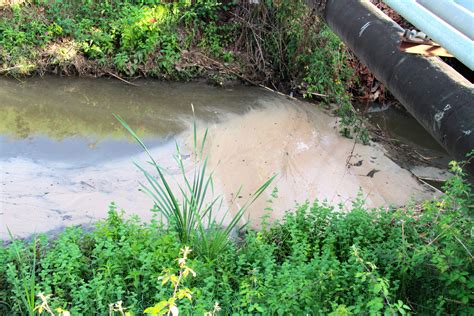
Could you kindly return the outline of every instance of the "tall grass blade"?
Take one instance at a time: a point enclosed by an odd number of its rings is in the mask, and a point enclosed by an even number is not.
[[[215,217],[217,210],[222,210],[223,199],[221,195],[214,197],[213,173],[207,171],[209,158],[203,155],[208,134],[208,130],[205,131],[200,146],[198,147],[197,127],[194,108],[191,104],[193,115],[193,151],[194,167],[191,173],[191,179],[184,165],[179,146],[176,142],[176,153],[175,159],[184,182],[184,187],[178,184],[176,194],[171,188],[170,184],[164,175],[161,167],[153,158],[148,148],[128,124],[120,116],[113,114],[116,118],[139,144],[150,159],[150,163],[158,172],[159,182],[152,174],[136,163],[135,164],[144,175],[149,185],[141,184],[142,191],[148,194],[154,201],[158,209],[168,222],[175,228],[182,243],[186,244],[193,243],[193,248],[209,258],[215,258],[223,251],[230,241],[231,234],[238,226],[243,216],[249,208],[274,180],[275,176],[271,177],[250,196],[249,200],[232,215],[228,224],[224,228],[224,221],[230,213],[230,207],[225,211],[224,215],[218,222]],[[182,200],[181,205],[178,201],[179,194]]]
[[[15,252],[15,255],[18,261],[18,267],[22,285],[21,298],[21,300],[27,311],[30,316],[35,315],[35,302],[36,294],[35,296],[36,284],[36,259],[37,240],[38,239],[34,238],[33,247],[33,257],[31,265],[29,268],[27,273],[23,270],[27,269],[27,265],[25,262],[26,258],[21,255],[18,245],[18,242],[13,235],[9,228],[7,228],[8,233],[12,242],[12,245]]]

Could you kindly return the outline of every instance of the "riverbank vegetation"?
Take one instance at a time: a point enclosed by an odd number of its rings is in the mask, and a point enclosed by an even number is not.
[[[264,0],[255,5],[250,1],[183,0],[177,1],[154,0],[78,1],[14,1],[0,9],[0,73],[18,77],[34,74],[54,73],[64,75],[99,76],[111,76],[123,78],[148,77],[169,80],[189,80],[199,78],[206,78],[218,84],[237,79],[256,85],[262,85],[285,93],[320,99],[324,102],[338,104],[337,112],[341,118],[341,132],[347,136],[357,136],[365,142],[368,138],[352,108],[348,92],[355,82],[352,71],[347,62],[348,52],[343,44],[302,0],[292,1]]]
[[[463,182],[461,167],[453,163],[454,178],[448,181],[445,195],[419,207],[411,206],[400,209],[368,210],[361,199],[354,201],[352,209],[346,213],[319,201],[298,206],[280,222],[269,223],[264,220],[261,230],[256,231],[249,229],[218,253],[210,256],[200,252],[186,250],[186,260],[175,261],[184,245],[175,226],[163,226],[157,219],[145,224],[137,218],[125,219],[113,204],[107,219],[96,224],[92,231],[77,227],[68,228],[54,239],[43,236],[36,237],[33,242],[14,241],[6,247],[0,248],[0,309],[3,313],[26,314],[41,303],[40,292],[46,296],[50,308],[68,310],[73,315],[120,313],[123,308],[136,315],[150,307],[149,312],[168,309],[170,298],[182,314],[233,315],[262,314],[295,315],[312,314],[350,315],[355,314],[399,314],[414,313],[422,315],[445,314],[472,315],[474,308],[474,279],[472,226],[473,196],[467,183]]]

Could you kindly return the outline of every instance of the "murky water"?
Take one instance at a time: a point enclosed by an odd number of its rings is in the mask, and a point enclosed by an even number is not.
[[[16,235],[24,237],[36,232],[47,232],[71,225],[91,223],[107,216],[107,206],[114,201],[129,214],[137,214],[145,220],[149,218],[153,202],[137,190],[143,177],[131,161],[145,163],[145,158],[139,146],[128,137],[126,132],[113,117],[113,113],[120,115],[137,131],[151,149],[152,154],[172,179],[176,177],[178,171],[173,159],[175,141],[181,145],[184,152],[190,151],[192,113],[190,103],[194,104],[200,135],[206,127],[209,133],[206,151],[210,158],[209,165],[215,176],[215,193],[223,195],[225,207],[233,208],[244,203],[247,197],[272,175],[278,175],[272,186],[280,191],[273,204],[272,218],[281,218],[285,212],[299,203],[316,198],[349,207],[352,201],[361,191],[369,206],[401,205],[413,200],[418,201],[432,197],[435,193],[414,178],[411,173],[390,160],[379,145],[363,146],[339,135],[336,120],[313,104],[288,99],[257,88],[238,86],[230,88],[219,88],[200,83],[166,83],[155,81],[136,81],[138,88],[115,80],[48,77],[29,79],[22,83],[8,79],[0,79],[0,239],[8,238],[7,227]],[[271,191],[261,197],[249,211],[249,218],[253,224],[258,224]],[[240,196],[234,196],[241,186]]]
[[[403,144],[408,144],[418,152],[421,156],[429,159],[430,164],[442,168],[446,167],[452,158],[430,134],[417,122],[415,118],[410,115],[392,107],[390,107],[382,111],[374,111],[367,115],[371,123],[382,129],[388,137],[397,141]],[[375,104],[373,108],[377,108]]]
[[[139,148],[127,138],[124,130],[111,114],[115,113],[124,118],[152,148],[157,146],[186,128],[192,116],[191,103],[195,106],[197,117],[208,122],[216,121],[224,114],[232,113],[239,114],[257,106],[266,93],[258,89],[240,86],[224,89],[203,84],[191,83],[184,84],[153,81],[136,81],[137,87],[124,84],[116,80],[100,79],[95,80],[76,78],[47,77],[28,79],[23,85],[14,79],[0,79],[0,159],[15,157],[26,157],[30,159],[77,163],[85,165],[122,157],[139,152]]]

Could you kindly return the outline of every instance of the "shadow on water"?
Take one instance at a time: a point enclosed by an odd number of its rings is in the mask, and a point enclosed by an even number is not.
[[[446,180],[451,174],[446,170],[452,158],[446,151],[422,126],[415,118],[408,113],[400,110],[394,107],[384,107],[375,103],[369,106],[367,116],[371,124],[382,130],[389,141],[397,143],[396,150],[400,152],[391,156],[399,157],[397,161],[413,172],[416,176],[427,184],[437,189],[442,191]],[[409,151],[412,157],[416,157],[415,160],[410,159]],[[404,145],[399,147],[398,144]]]
[[[382,108],[375,104],[370,106],[367,116],[371,123],[382,130],[388,138],[402,144],[408,145],[420,158],[424,157],[429,164],[441,168],[446,168],[452,159],[450,155],[446,151],[421,125],[415,118],[408,113],[397,109],[393,107]]]

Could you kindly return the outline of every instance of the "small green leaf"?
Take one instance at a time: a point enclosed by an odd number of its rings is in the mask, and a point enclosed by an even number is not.
[[[380,293],[382,289],[382,285],[379,283],[377,284],[375,284],[373,288],[373,292],[376,294]]]

